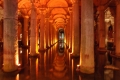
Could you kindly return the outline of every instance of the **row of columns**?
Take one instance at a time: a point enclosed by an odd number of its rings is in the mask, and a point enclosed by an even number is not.
[[[17,6],[17,1],[11,0],[12,1],[5,0],[4,3],[4,20],[3,18],[4,22],[4,29],[2,29],[2,27],[0,27],[1,29],[0,30],[3,30],[3,31],[4,36],[2,37],[2,32],[0,35],[1,35],[0,38],[3,38],[4,38],[3,41],[4,44],[2,45],[4,46],[3,51],[3,71],[7,72],[11,72],[17,70],[18,68],[19,63],[18,46],[18,24],[17,20],[18,22],[17,15],[18,15],[17,13],[18,7],[17,9],[18,4]],[[43,9],[42,11],[41,9],[40,31],[40,50],[45,50],[47,46],[50,46],[56,42],[54,39],[56,38],[55,28],[52,26],[50,26],[49,25],[49,21],[47,19],[47,25],[46,25],[45,24],[45,15],[43,11],[44,10],[45,12],[45,9]],[[32,5],[31,14],[30,29],[30,54],[31,56],[35,56],[38,51],[38,34],[37,17],[36,11],[33,3]],[[29,44],[28,46],[29,36],[29,20],[30,18],[27,16],[25,16],[24,19],[24,25],[22,27],[23,31],[22,29],[22,39],[23,47],[28,48]],[[45,33],[45,28],[47,32]],[[50,27],[48,29],[48,26]],[[44,27],[46,26],[46,27],[46,28]],[[46,35],[45,37],[45,35],[46,33]],[[46,37],[46,41],[45,40]],[[47,39],[48,37],[49,39]],[[47,41],[49,40],[49,42]],[[46,46],[45,44],[46,43]]]
[[[80,54],[80,62],[81,72],[88,73],[93,73],[94,71],[94,36],[93,31],[94,33],[94,29],[93,20],[94,22],[93,15],[93,1],[91,0],[90,1],[84,0],[80,1],[82,2],[81,11],[82,14],[81,15],[82,22],[81,23],[81,45],[80,42],[80,35],[79,16],[79,9],[78,0],[76,0],[73,5],[73,13],[70,13],[70,16],[72,15],[74,17],[70,17],[70,23],[71,23],[70,26],[69,31],[73,34],[69,34],[67,37],[67,40],[69,40],[69,43],[67,43],[72,49],[73,54],[78,55]],[[3,52],[4,50],[3,70],[7,72],[13,71],[17,69],[18,59],[18,50],[17,27],[17,17],[16,19],[17,13],[17,1],[12,0],[12,1],[5,0],[4,3],[4,38],[4,47]],[[37,48],[37,42],[38,38],[37,37],[38,31],[36,23],[36,13],[34,8],[33,6],[31,13],[32,11],[31,18],[31,27],[30,48],[31,46],[30,55],[34,55],[38,52],[36,50]],[[105,35],[104,16],[104,10],[103,6],[100,6],[98,10],[99,10],[100,17],[99,27],[99,48],[105,48]],[[119,47],[120,46],[119,43],[120,43],[119,38],[120,36],[118,32],[119,32],[119,16],[118,14],[120,13],[119,8],[120,7],[118,3],[116,11],[116,21],[115,33],[115,38],[116,52],[115,50],[116,55],[119,55],[120,52]],[[40,49],[43,50],[44,50],[46,46],[45,46],[45,16],[43,12],[41,12],[40,29]],[[52,24],[49,24],[48,32],[46,32],[46,36],[50,36],[49,37],[49,43],[48,45],[48,40],[46,44],[47,46],[50,45],[54,44],[55,42],[56,35],[55,29]],[[28,17],[25,17],[24,23],[23,38],[23,44],[26,46],[28,46],[28,24],[25,23],[28,23]],[[13,4],[14,6],[11,11],[10,5],[12,7]],[[48,24],[47,23],[46,28],[48,27]],[[48,21],[46,22],[49,23]],[[47,34],[50,33],[49,35]],[[13,45],[14,43],[14,47]],[[16,60],[17,62],[15,62]],[[9,4],[10,3],[12,4]],[[91,9],[88,9],[89,8]],[[47,40],[47,39],[48,37],[46,39]],[[33,45],[34,44],[36,45]]]

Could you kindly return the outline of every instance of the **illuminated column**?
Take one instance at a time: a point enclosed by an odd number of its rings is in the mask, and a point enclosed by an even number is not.
[[[49,18],[46,18],[46,48],[49,48],[50,44],[49,35]]]
[[[4,26],[3,33],[4,31],[3,35],[4,33],[3,39],[4,37],[3,42],[4,42],[3,55],[3,71],[7,72],[11,72],[17,70],[18,66],[17,68],[18,62],[18,43],[17,30],[18,26],[17,25],[17,11],[18,7],[17,9],[18,4],[17,6],[18,1],[16,0],[4,0]]]
[[[70,42],[69,44],[70,46],[69,47],[71,53],[72,50],[72,18],[73,20],[72,15],[72,10],[73,9],[69,8],[70,18],[70,37],[69,38]]]
[[[30,55],[33,56],[37,54],[38,52],[38,33],[37,20],[37,15],[36,10],[33,4],[32,3],[31,16],[31,23],[30,32],[31,30],[30,37]]]
[[[74,56],[78,56],[80,52],[80,40],[79,33],[80,35],[79,26],[79,22],[80,24],[79,19],[79,0],[75,0],[73,3],[73,30],[72,28],[73,32],[73,35],[72,33],[73,37],[73,47],[72,45],[73,49],[73,54]]]
[[[51,45],[53,45],[53,26],[51,26]]]
[[[50,24],[48,20],[48,27],[47,32],[48,30],[47,34],[48,32],[48,47],[50,47]]]
[[[67,21],[66,30],[66,39],[67,49],[69,46],[69,19],[67,19],[66,23]]]
[[[0,41],[4,40],[3,39],[3,20],[0,20]]]
[[[99,22],[98,29],[99,43],[99,47],[100,49],[104,49],[105,47],[105,16],[104,12],[105,8],[104,6],[100,6],[98,7],[99,15]]]
[[[45,50],[45,45],[44,47],[45,39],[45,23],[44,25],[45,21],[45,18],[44,9],[41,9],[41,13],[40,16],[41,14],[40,27],[40,49],[41,51]]]
[[[51,45],[51,22],[49,25],[49,37],[50,47]]]
[[[23,47],[27,48],[28,46],[28,28],[29,24],[28,26],[29,22],[29,16],[24,16],[24,24],[22,32],[22,39]]]
[[[93,17],[93,0],[89,0],[89,3],[88,0],[81,0],[81,4],[82,2],[81,7],[81,42],[80,57],[80,70],[81,72],[89,74],[94,73],[94,32]]]
[[[48,27],[48,23],[46,17],[45,19],[45,23],[46,23],[45,27],[45,31],[46,41],[46,49],[48,46],[48,29],[47,31]]]
[[[68,28],[68,49],[70,46],[70,18],[68,16],[68,24],[67,22],[68,26],[67,24]]]

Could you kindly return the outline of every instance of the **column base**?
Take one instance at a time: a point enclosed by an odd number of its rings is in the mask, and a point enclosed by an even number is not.
[[[29,46],[27,45],[23,45],[22,48],[27,49],[29,49]]]
[[[37,53],[33,54],[29,54],[29,57],[38,57],[40,55]]]
[[[73,57],[80,57],[80,54],[78,54],[72,53],[71,56],[71,57],[75,58]]]
[[[80,66],[80,72],[82,73],[89,74],[93,74],[94,72],[94,67],[90,67]]]
[[[39,49],[38,52],[45,52],[47,50],[45,49]]]
[[[100,54],[104,54],[108,51],[104,48],[99,48],[97,49]]]
[[[3,75],[5,74],[10,75],[17,74],[23,69],[18,67],[16,70],[12,71],[4,71],[3,69],[1,70],[0,71]]]
[[[7,66],[3,66],[2,71],[6,73],[13,72],[17,71],[18,70],[18,66],[17,66],[13,68],[11,68]]]

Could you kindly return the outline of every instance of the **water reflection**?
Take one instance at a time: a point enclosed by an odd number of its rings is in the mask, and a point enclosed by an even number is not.
[[[95,75],[84,75],[76,71],[77,64],[79,64],[79,57],[72,58],[70,53],[69,52],[66,48],[65,44],[62,42],[58,42],[60,43],[56,44],[51,48],[50,48],[44,52],[40,52],[38,57],[29,57],[28,54],[28,49],[24,49],[20,48],[19,51],[19,59],[21,66],[23,69],[17,74],[12,75],[10,74],[5,74],[5,75],[0,72],[0,80],[105,80],[110,80],[112,79],[108,77],[111,75],[106,75],[100,75],[100,73],[95,73]],[[120,71],[116,71],[115,69],[114,74],[114,80],[120,80],[119,75],[120,75]],[[2,67],[1,68],[2,63],[2,58],[0,55],[0,70]],[[119,60],[117,60],[115,64],[115,65],[119,67]],[[99,59],[103,59],[101,58],[103,57],[99,58]],[[100,70],[99,68],[96,69]],[[104,78],[103,76],[104,76],[106,77]],[[101,78],[101,76],[102,76],[102,79]],[[100,61],[102,60],[98,60]]]

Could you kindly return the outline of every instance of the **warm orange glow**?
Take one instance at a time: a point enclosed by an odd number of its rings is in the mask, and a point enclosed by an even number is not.
[[[36,44],[36,53],[40,53],[38,51],[39,47],[37,43]]]
[[[18,64],[19,67],[21,64]]]
[[[19,74],[16,75],[16,80],[19,80]]]
[[[81,66],[78,64],[77,67],[78,68]]]
[[[16,58],[15,63],[17,65],[19,65],[19,56],[18,51],[18,47],[16,47],[16,51],[15,60]]]
[[[74,62],[72,58],[72,80],[73,80],[74,68]]]
[[[38,77],[38,57],[36,60],[36,77]]]

